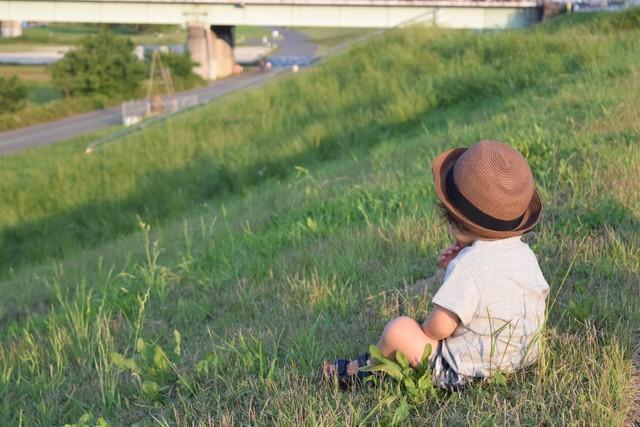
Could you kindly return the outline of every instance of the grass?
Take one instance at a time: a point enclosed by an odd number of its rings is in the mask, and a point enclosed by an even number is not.
[[[23,46],[27,49],[33,49],[33,46],[62,45],[74,44],[84,37],[94,35],[106,26],[114,33],[132,38],[134,44],[180,44],[186,41],[186,31],[178,26],[154,26],[140,26],[120,25],[110,26],[95,24],[83,24],[57,23],[23,29],[23,35],[16,38],[0,40],[0,49],[4,51],[13,51],[15,46]]]
[[[19,77],[24,82],[46,83],[51,81],[51,76],[46,66],[31,66],[9,65],[0,65],[0,76],[5,77],[11,77],[15,75]]]
[[[7,77],[18,76],[27,87],[28,94],[27,99],[30,106],[46,104],[51,101],[62,98],[63,94],[53,84],[51,80],[51,76],[46,66],[29,66],[7,65],[2,65],[0,68],[0,76]]]
[[[342,44],[358,38],[363,37],[376,31],[376,29],[356,28],[343,28],[321,27],[305,27],[295,29],[306,34],[310,37],[310,42],[318,47],[317,55],[321,56],[327,54],[334,48]]]
[[[253,44],[260,43],[263,36],[271,37],[271,32],[268,28],[264,27],[250,26],[236,26],[234,31],[235,41],[238,45],[242,45],[250,43]]]
[[[400,409],[407,412],[403,424],[620,425],[631,408],[634,335],[640,325],[640,301],[635,297],[640,276],[639,205],[640,72],[638,30],[593,28],[594,21],[638,17],[636,10],[623,15],[595,15],[586,23],[566,18],[529,30],[498,33],[477,33],[407,28],[298,75],[174,119],[84,156],[81,140],[2,158],[2,264],[6,273],[0,285],[0,417],[4,424],[47,425],[104,420],[112,424],[211,425],[264,424],[329,425],[390,424]],[[441,394],[416,406],[401,407],[393,384],[346,394],[315,382],[322,359],[358,353],[374,342],[386,321],[400,314],[423,317],[434,290],[412,293],[410,284],[434,273],[436,254],[450,239],[438,220],[428,164],[438,151],[489,137],[507,141],[527,154],[546,205],[545,218],[530,240],[551,288],[548,325],[544,335],[545,351],[536,366],[500,381],[483,382],[460,394]]]

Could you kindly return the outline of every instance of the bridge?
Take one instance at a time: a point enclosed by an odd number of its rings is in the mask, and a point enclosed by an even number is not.
[[[199,63],[196,72],[206,78],[211,79],[231,74],[233,66],[233,27],[237,25],[299,27],[316,27],[387,28],[411,24],[437,25],[442,27],[479,29],[524,27],[538,20],[540,16],[540,0],[63,0],[0,0],[0,31],[5,35],[16,35],[20,29],[15,22],[26,21],[141,24],[173,24],[186,25],[188,29],[187,46],[194,60]]]

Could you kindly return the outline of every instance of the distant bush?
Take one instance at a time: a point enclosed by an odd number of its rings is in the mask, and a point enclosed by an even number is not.
[[[168,67],[171,72],[172,77],[184,79],[188,80],[198,76],[193,73],[193,67],[198,64],[194,61],[193,61],[188,53],[179,54],[170,52],[171,53],[161,53],[160,57],[164,65]]]
[[[176,90],[184,90],[189,89],[202,83],[203,79],[194,73],[192,68],[198,64],[194,61],[193,61],[188,53],[181,54],[170,52],[168,53],[161,53],[160,57],[162,62],[169,70]]]
[[[10,78],[0,77],[0,113],[14,112],[25,106],[27,94],[27,87],[15,76]]]
[[[145,64],[138,60],[133,54],[134,44],[128,39],[116,36],[105,31],[101,31],[97,35],[83,39],[76,48],[66,53],[63,59],[52,66],[52,74],[54,82],[67,96],[90,95],[100,94],[107,96],[119,95],[120,96],[133,94],[147,75]]]
[[[176,25],[156,24],[111,24],[107,26],[112,32],[125,35],[126,34],[131,35],[142,34],[165,33],[174,32],[180,28],[180,27]]]

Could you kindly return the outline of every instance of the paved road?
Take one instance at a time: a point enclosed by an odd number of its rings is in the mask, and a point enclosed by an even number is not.
[[[122,123],[121,107],[119,106],[70,117],[56,121],[4,132],[0,132],[0,156],[34,147],[46,145],[76,137],[86,133]],[[274,63],[274,69],[269,72],[252,71],[233,77],[217,81],[207,86],[180,93],[176,96],[185,99],[197,94],[199,102],[207,102],[232,92],[263,84],[274,76],[287,71],[283,66],[279,68],[278,64],[289,64],[305,58],[312,58],[316,47],[309,43],[309,37],[304,34],[288,30],[279,29],[284,38],[278,42],[278,51],[268,58]]]

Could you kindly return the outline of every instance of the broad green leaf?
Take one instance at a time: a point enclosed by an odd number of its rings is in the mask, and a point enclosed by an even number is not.
[[[164,352],[160,346],[156,346],[153,359],[154,365],[157,367],[158,371],[162,372],[166,371],[169,367],[166,356]]]
[[[507,381],[505,376],[502,372],[498,371],[494,376],[493,378],[493,382],[497,385],[501,386],[505,386],[507,385]]]
[[[116,366],[122,369],[129,369],[135,372],[139,372],[138,366],[136,362],[133,358],[126,358],[122,355],[115,352],[111,354],[111,362]]]
[[[136,342],[136,350],[138,353],[142,353],[144,351],[145,347],[145,343],[143,339],[142,338],[138,338]]]
[[[378,348],[374,345],[370,345],[369,347],[369,351],[370,355],[381,363],[388,362],[390,362],[390,360],[386,358]]]
[[[409,366],[409,367],[403,369],[402,371],[405,378],[415,379],[416,377],[416,372],[413,368]]]
[[[149,380],[145,380],[142,385],[143,393],[148,396],[152,398],[155,398],[159,393],[160,389],[157,383],[153,381]]]
[[[409,362],[407,358],[402,352],[398,351],[396,351],[396,359],[398,363],[403,369],[408,367],[410,366]]]
[[[113,352],[115,353],[111,353],[111,363],[120,368],[125,368],[124,359],[123,355],[122,354]]]
[[[425,366],[429,366],[430,362],[430,357],[432,350],[432,346],[428,342],[425,346],[422,358],[422,365]]]
[[[201,375],[208,375],[209,373],[209,363],[205,360],[200,360],[200,361],[196,363],[195,368],[196,368],[196,372]]]
[[[414,404],[417,404],[421,402],[425,401],[425,395],[424,391],[422,391],[416,388],[407,391],[408,396],[410,401]]]
[[[140,372],[140,370],[135,359],[131,358],[128,358],[124,359],[124,366],[134,372]]]
[[[413,391],[417,390],[416,383],[410,378],[405,377],[403,380],[405,387],[408,390],[413,390]]]
[[[430,375],[423,375],[418,381],[418,388],[425,390],[434,386],[433,381]]]
[[[385,373],[395,379],[399,381],[403,378],[402,370],[396,364],[391,362],[386,363],[381,363],[374,365],[360,368],[361,371],[368,372],[381,372]]]
[[[316,232],[318,229],[318,225],[316,221],[312,218],[311,217],[307,217],[306,223],[309,230],[313,232]]]

